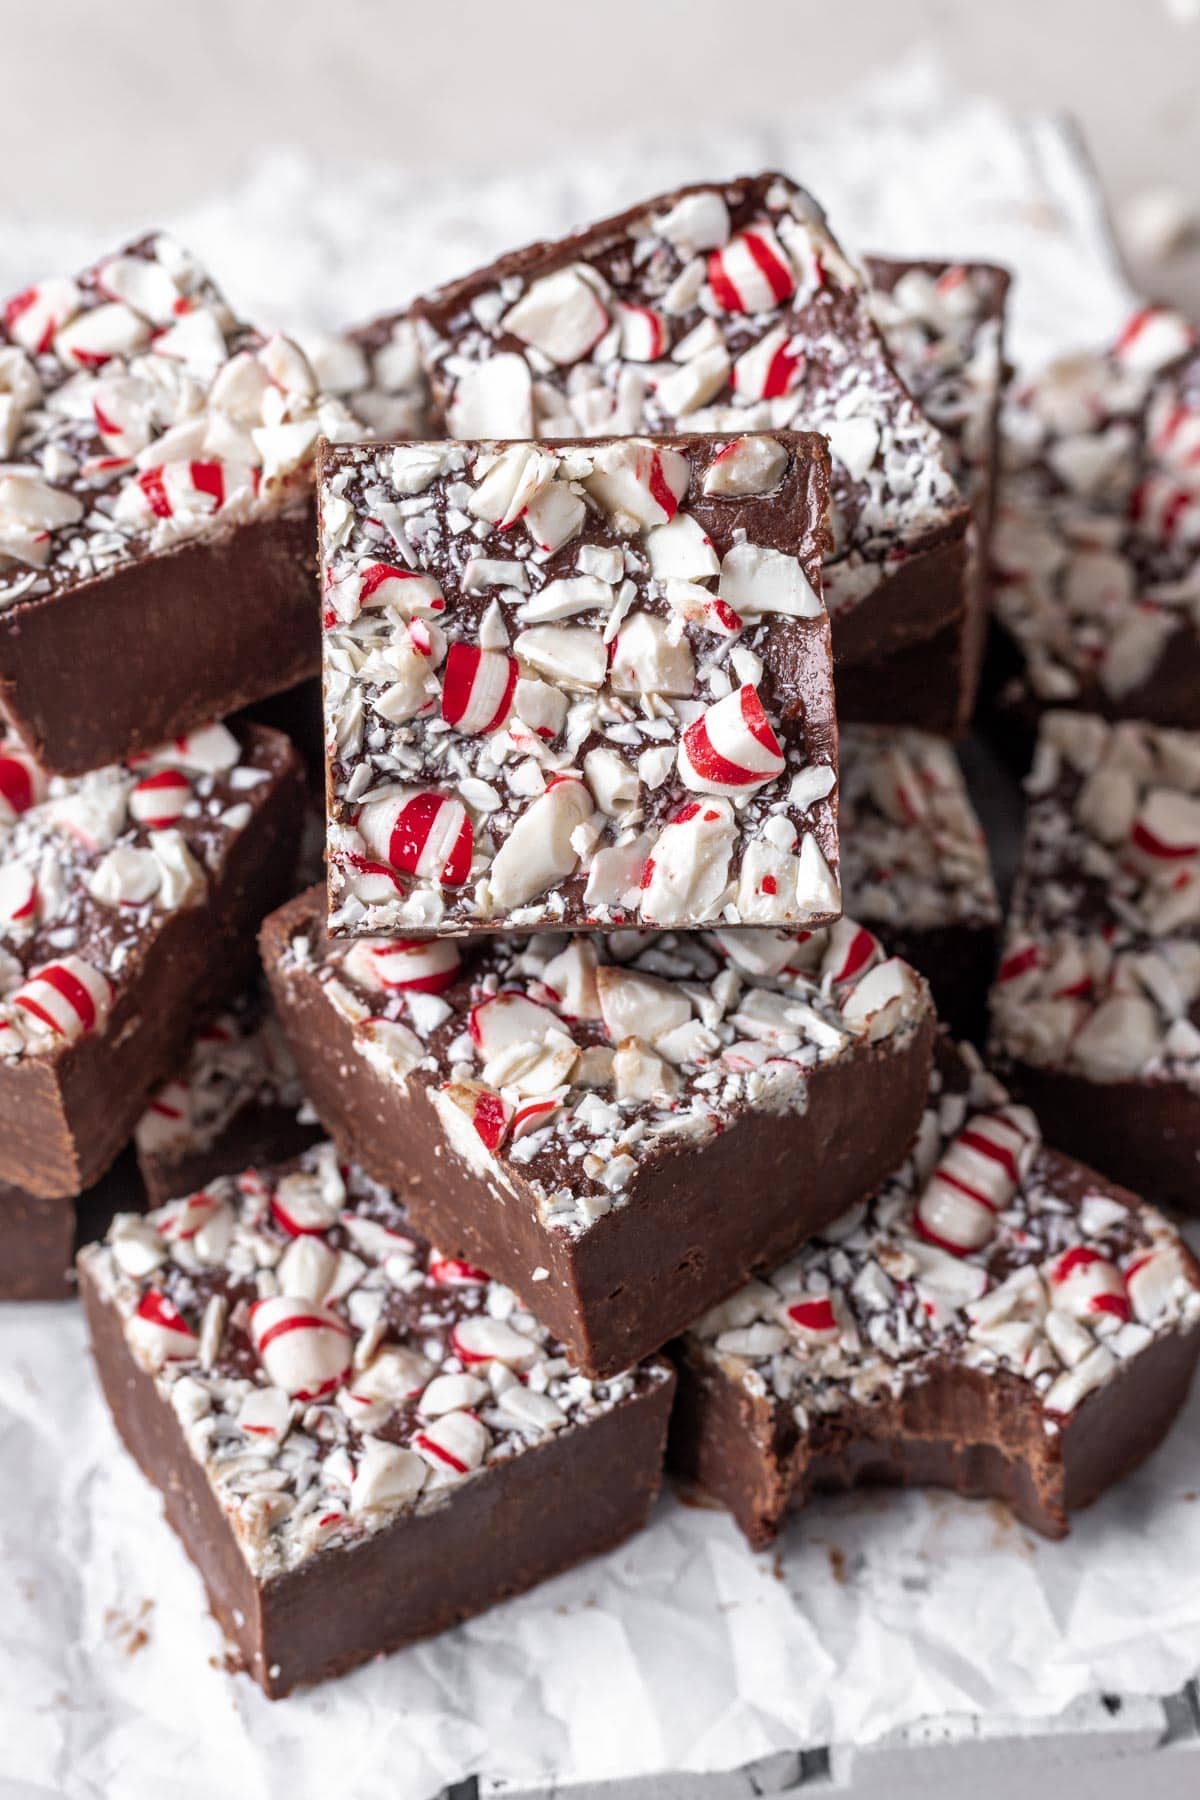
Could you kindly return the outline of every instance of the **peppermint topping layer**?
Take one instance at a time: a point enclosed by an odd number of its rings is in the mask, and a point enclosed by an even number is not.
[[[1006,474],[994,545],[997,614],[1025,663],[1009,694],[1045,704],[1076,702],[1118,715],[1144,712],[1147,686],[1195,641],[1200,601],[1200,366],[1195,329],[1175,313],[1149,307],[1134,316],[1111,351],[1064,359],[1013,394],[1004,417]]]
[[[670,431],[754,431],[792,427],[825,432],[833,455],[836,544],[824,576],[830,612],[861,599],[929,534],[961,525],[958,497],[939,437],[900,383],[870,316],[861,279],[845,260],[812,197],[780,176],[767,176],[685,189],[556,244],[535,246],[428,297],[413,308],[433,384],[453,437],[548,437]]]
[[[442,1256],[411,1231],[402,1202],[322,1145],[287,1167],[226,1178],[145,1216],[120,1215],[103,1243],[84,1252],[85,1271],[120,1314],[129,1350],[176,1414],[192,1453],[202,1465],[251,1569],[264,1578],[297,1568],[325,1549],[345,1549],[408,1515],[453,1503],[456,1488],[557,1434],[580,1427],[667,1376],[656,1364],[595,1384],[572,1370],[555,1343],[510,1291],[467,1263]]]
[[[699,1322],[687,1339],[691,1353],[714,1358],[728,1377],[775,1405],[785,1441],[793,1442],[821,1420],[956,1367],[1019,1378],[1038,1396],[1047,1435],[1161,1335],[1200,1327],[1200,1292],[1194,1263],[1173,1227],[1153,1208],[1128,1202],[1080,1165],[1042,1147],[1034,1115],[1010,1102],[969,1051],[958,1056],[946,1046],[938,1054],[927,1111],[912,1155],[875,1201],[854,1210],[768,1279],[755,1281]]]
[[[953,748],[943,740],[917,730],[843,726],[840,737],[840,788],[839,819],[843,881],[849,907],[864,923],[888,936],[889,931],[924,930],[959,924],[999,925],[1000,910],[983,831],[975,814]]]
[[[273,1014],[266,1009],[265,997],[252,993],[235,1007],[215,1018],[194,1040],[186,1067],[153,1094],[134,1133],[138,1151],[148,1155],[166,1154],[174,1156],[209,1150],[217,1143],[234,1116],[250,1105],[277,1107],[298,1113],[306,1105],[289,1046]]]
[[[233,843],[251,822],[280,770],[283,740],[273,733],[246,730],[239,735],[216,723],[151,752],[78,778],[44,777],[17,742],[0,741],[0,1060],[53,1055],[89,1032],[104,1030],[112,1008],[136,974],[145,951],[172,912],[204,903]]]
[[[288,963],[316,974],[330,1003],[352,1026],[355,1047],[383,1079],[425,1087],[454,1153],[491,1183],[513,1193],[513,1170],[531,1188],[544,1224],[579,1233],[621,1201],[642,1166],[665,1154],[702,1143],[752,1111],[804,1112],[810,1072],[823,1065],[905,1045],[932,1013],[927,989],[906,963],[886,956],[871,934],[843,919],[826,932],[786,934],[754,929],[706,934],[499,937],[474,943],[463,959],[451,941],[361,940],[348,948],[320,936],[316,926],[292,938]]]
[[[986,503],[995,456],[996,413],[1004,381],[1003,312],[1008,279],[1001,269],[979,264],[926,265],[870,258],[867,265],[870,307],[898,371],[925,414],[943,433],[946,458],[962,489],[977,508]]]
[[[53,278],[0,303],[0,607],[88,581],[144,554],[301,503],[310,488],[312,458],[318,436],[351,436],[358,428],[340,403],[320,394],[312,367],[294,342],[278,335],[268,339],[235,320],[219,291],[181,245],[161,234],[135,243],[74,278]]]
[[[421,361],[415,328],[405,313],[386,317],[345,333],[298,330],[293,336],[310,363],[320,391],[345,403],[371,435],[382,438],[421,438],[437,436],[429,386]]]
[[[1071,1071],[1097,1081],[1150,1077],[1180,1080],[1200,1089],[1200,736],[1128,722],[1113,725],[1085,714],[1046,714],[1029,782],[1030,801],[1021,866],[1009,917],[1004,952],[991,998],[994,1046],[999,1054],[1044,1067]]]
[[[328,454],[320,471],[326,725],[330,789],[330,911],[333,930],[463,932],[473,926],[811,924],[839,912],[834,804],[836,743],[827,619],[819,595],[827,468],[817,439],[763,434],[733,439],[624,440],[566,446],[428,443],[346,449]]]

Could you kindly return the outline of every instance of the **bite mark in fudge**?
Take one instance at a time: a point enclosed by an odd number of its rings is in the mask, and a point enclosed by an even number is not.
[[[795,427],[827,434],[833,458],[835,542],[823,574],[838,667],[876,663],[963,620],[965,511],[939,437],[898,378],[869,311],[863,283],[841,253],[812,197],[780,175],[765,175],[666,194],[555,243],[536,243],[418,301],[412,309],[438,404],[454,437],[608,436],[649,431],[756,431]],[[863,697],[880,709],[852,716],[919,721],[912,697],[880,674]]]
[[[323,1134],[304,1097],[289,1046],[271,1010],[264,987],[250,990],[198,1032],[179,1071],[152,1094],[134,1132],[138,1167],[151,1208],[191,1192],[230,1170],[285,1160],[314,1144]]]
[[[177,739],[157,750],[78,779],[44,777],[21,746],[10,740],[0,750],[0,1178],[45,1198],[78,1194],[100,1176],[132,1132],[149,1092],[178,1063],[197,1024],[246,983],[253,965],[253,933],[264,912],[288,893],[302,806],[300,765],[287,739],[262,727],[217,724]]]
[[[925,1116],[914,1153],[869,1207],[856,1209],[790,1261],[701,1320],[676,1347],[681,1389],[672,1432],[672,1460],[726,1504],[753,1545],[769,1544],[786,1513],[818,1491],[869,1482],[946,1486],[966,1495],[1003,1498],[1022,1521],[1052,1537],[1066,1533],[1068,1512],[1089,1503],[1155,1448],[1185,1399],[1200,1346],[1200,1266],[1163,1215],[1042,1143],[1037,1117],[1011,1100],[973,1055],[943,1041],[938,1050]]]
[[[1196,623],[1200,594],[1200,370],[1196,329],[1176,314],[1150,306],[1137,313],[1111,350],[1066,358],[1012,392],[1003,420],[1006,465],[994,545],[996,617],[1001,628],[994,677],[1005,722],[1020,725],[1027,750],[1042,710],[1066,704],[1114,718],[1143,718],[1165,726],[1200,727],[1200,643]]]
[[[959,264],[867,257],[865,266],[870,284],[870,306],[897,369],[922,410],[942,434],[947,463],[972,507],[973,518],[969,541],[969,606],[965,630],[946,647],[931,647],[923,677],[917,676],[925,712],[917,722],[942,728],[948,708],[957,708],[957,725],[965,725],[971,716],[983,663],[989,596],[990,546],[999,478],[999,411],[1007,376],[1004,354],[1004,325],[1009,276],[1001,267],[978,263]],[[936,689],[939,682],[952,684],[943,697]]]
[[[320,466],[331,930],[345,934],[578,926],[822,923],[837,914],[836,737],[827,617],[819,593],[829,463],[819,439],[782,432],[738,438],[625,439],[577,444],[402,444],[326,450]]]
[[[1049,1139],[1159,1201],[1197,1209],[1200,1195],[1200,735],[1060,711],[1043,717],[1032,775],[1025,838],[991,1006],[993,1056],[1014,1088],[1036,1105]]]
[[[137,241],[73,279],[50,279],[0,305],[0,704],[44,766],[72,775],[96,768],[292,685],[316,667],[311,542],[312,459],[318,437],[358,431],[341,404],[321,394],[308,361],[291,339],[265,336],[236,320],[217,288],[189,254],[166,235]]]
[[[166,1513],[204,1577],[215,1616],[271,1698],[447,1627],[621,1540],[643,1525],[659,1485],[673,1374],[659,1361],[593,1383],[574,1370],[555,1341],[508,1289],[477,1268],[435,1249],[414,1230],[402,1200],[353,1167],[342,1167],[327,1143],[288,1166],[250,1170],[148,1214],[117,1218],[105,1242],[82,1253],[79,1272],[100,1376],[124,1442],[164,1495]]]
[[[956,1035],[977,1037],[986,1016],[986,1000],[998,952],[1001,915],[985,839],[953,749],[944,740],[913,730],[848,726],[840,736],[839,822],[843,883],[849,912],[927,977],[940,1015]]]
[[[263,958],[306,1091],[327,1129],[378,1178],[403,1183],[414,1220],[444,1247],[493,1268],[557,1334],[588,1373],[609,1373],[657,1347],[756,1268],[778,1261],[817,1227],[878,1186],[905,1153],[920,1116],[934,1029],[925,983],[861,928],[842,920],[827,932],[490,937],[460,948],[447,940],[360,940],[349,946],[324,934],[317,894],[285,906],[263,927]]]

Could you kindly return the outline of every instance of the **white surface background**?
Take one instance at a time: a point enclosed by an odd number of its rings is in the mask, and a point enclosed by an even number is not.
[[[813,186],[856,242],[993,256],[1021,267],[1016,335],[1029,355],[1111,332],[1129,305],[1099,229],[1093,200],[1061,138],[1039,127],[1017,133],[993,107],[948,98],[989,89],[1018,103],[1063,102],[1082,113],[1119,191],[1198,182],[1200,63],[1200,1],[1099,0],[1089,4],[835,6],[752,4],[443,6],[435,12],[355,0],[321,10],[274,0],[24,5],[0,1],[0,291],[95,251],[154,218],[180,226],[247,310],[265,320],[361,318],[494,249],[685,177],[779,161]],[[1083,1519],[1066,1546],[1041,1544],[991,1510],[938,1497],[861,1495],[814,1509],[789,1532],[780,1563],[750,1557],[728,1520],[665,1502],[651,1531],[624,1550],[430,1644],[272,1709],[247,1681],[228,1679],[198,1579],[161,1522],[157,1499],[116,1449],[70,1308],[0,1309],[0,1794],[2,1800],[268,1797],[418,1800],[472,1768],[531,1780],[729,1766],[798,1744],[863,1742],[928,1714],[1045,1717],[1098,1688],[1153,1695],[1178,1687],[1200,1664],[1200,1399],[1154,1463]],[[840,102],[866,55],[891,73],[885,98]],[[948,85],[898,55],[932,30],[949,59]],[[1188,282],[1188,259],[1163,267],[1159,288]]]

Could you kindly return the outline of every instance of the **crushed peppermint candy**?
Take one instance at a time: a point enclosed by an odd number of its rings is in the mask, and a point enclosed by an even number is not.
[[[1013,391],[1002,418],[1005,468],[993,550],[996,614],[1019,668],[1002,692],[1006,704],[1024,710],[1067,704],[1106,714],[1190,727],[1200,724],[1196,695],[1200,653],[1200,338],[1191,323],[1169,310],[1149,306],[1136,313],[1111,349],[1064,358]]]
[[[455,1490],[559,1434],[579,1429],[670,1377],[665,1364],[652,1362],[602,1382],[583,1377],[511,1291],[460,1259],[447,1259],[412,1231],[402,1201],[321,1144],[289,1165],[221,1178],[146,1215],[119,1214],[104,1241],[84,1251],[80,1269],[105,1303],[117,1308],[130,1352],[174,1412],[253,1573],[266,1578],[301,1567],[322,1551],[348,1548],[401,1519],[453,1504]]]
[[[164,746],[78,778],[45,777],[14,738],[0,739],[0,1063],[57,1054],[89,1033],[101,1033],[151,943],[174,912],[204,904],[232,849],[272,790],[290,749],[277,733],[213,723]]]
[[[0,303],[0,608],[46,596],[104,575],[136,558],[307,503],[317,439],[361,435],[361,428],[340,401],[322,392],[307,357],[288,337],[263,335],[236,320],[219,291],[186,250],[166,235],[136,241],[73,279],[51,278]]]
[[[419,351],[415,327],[405,312],[384,317],[344,333],[301,329],[292,334],[311,365],[320,392],[340,400],[366,428],[370,436],[387,439],[436,437],[437,432],[432,399]]]
[[[828,465],[820,441],[784,433],[743,437],[534,444],[404,443],[327,451],[320,469],[326,731],[331,800],[328,849],[331,930],[343,933],[583,926],[822,923],[840,912],[835,822],[836,748],[828,622],[819,594]]]
[[[992,1046],[997,1057],[1105,1081],[1170,1078],[1200,1092],[1200,735],[1126,721],[1114,723],[1081,713],[1051,712],[1043,717],[1031,776],[1025,840],[992,1001]]]
[[[884,1393],[895,1396],[949,1368],[1018,1378],[1037,1395],[1048,1437],[1092,1394],[1161,1337],[1200,1329],[1200,1271],[1176,1230],[1160,1212],[1107,1185],[1081,1165],[1043,1146],[1034,1114],[1013,1104],[972,1051],[941,1043],[935,1061],[928,1105],[911,1157],[874,1200],[853,1210],[770,1276],[752,1282],[697,1323],[685,1340],[687,1356],[714,1360],[729,1378],[774,1407],[788,1439]]]
[[[679,189],[558,243],[532,246],[422,299],[412,309],[435,394],[453,437],[569,437],[671,431],[814,430],[828,436],[833,462],[835,543],[824,572],[825,596],[836,623],[837,612],[860,601],[931,540],[965,528],[965,516],[940,437],[898,378],[868,308],[863,280],[847,261],[811,196],[780,175]]]
[[[542,1224],[578,1235],[626,1198],[643,1165],[711,1138],[752,1112],[801,1113],[807,1108],[810,1076],[820,1067],[906,1047],[933,1015],[927,987],[906,963],[887,956],[872,934],[847,920],[813,934],[748,929],[700,934],[622,933],[479,938],[467,945],[362,939],[349,946],[324,935],[317,917],[292,936],[281,965],[314,973],[329,1003],[351,1026],[355,1048],[381,1079],[424,1089],[454,1154],[500,1191],[532,1193]],[[450,952],[454,961],[433,972],[430,949]]]
[[[839,749],[840,771],[839,825],[842,875],[847,905],[863,923],[885,936],[963,924],[999,927],[1000,907],[985,840],[952,745],[921,730],[842,726]]]

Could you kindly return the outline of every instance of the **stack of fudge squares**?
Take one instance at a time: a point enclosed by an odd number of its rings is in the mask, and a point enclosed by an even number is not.
[[[1200,432],[1185,325],[1148,308],[1113,351],[1016,389],[1001,454],[1006,274],[988,265],[846,259],[810,196],[779,174],[680,189],[556,243],[537,243],[358,330],[292,339],[243,326],[185,251],[161,236],[14,297],[0,315],[0,905],[0,1134],[6,1298],[82,1292],[99,1376],[123,1441],[154,1483],[246,1668],[272,1698],[437,1631],[623,1540],[647,1522],[665,1462],[725,1504],[756,1547],[814,1492],[872,1480],[999,1497],[1047,1536],[1154,1448],[1183,1403],[1200,1345],[1200,1268],[1158,1203],[1189,1204],[1200,1145],[1200,738],[1186,732],[1200,536]],[[986,716],[1036,748],[1024,860],[1008,924],[953,742],[975,714],[992,591],[1000,614],[986,671]]]

